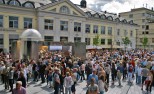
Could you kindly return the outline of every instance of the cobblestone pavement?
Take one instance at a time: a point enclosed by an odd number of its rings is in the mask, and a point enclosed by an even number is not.
[[[136,85],[134,80],[134,83],[131,85],[129,85],[126,81],[122,81],[122,86],[118,86],[118,82],[115,82],[115,85],[111,85],[110,83],[108,92],[105,92],[105,94],[146,94],[146,92],[145,91],[141,91],[141,89],[140,85]],[[49,88],[46,84],[47,83],[41,84],[40,83],[42,82],[38,81],[40,82],[30,82],[27,88],[27,94],[53,94],[54,90]],[[86,89],[87,91],[86,85],[86,81],[82,81],[84,82],[78,82],[77,86],[76,87],[76,94],[86,94]],[[8,90],[4,90],[4,85],[0,85],[0,94],[11,94]],[[154,94],[154,89],[153,87],[151,94]]]

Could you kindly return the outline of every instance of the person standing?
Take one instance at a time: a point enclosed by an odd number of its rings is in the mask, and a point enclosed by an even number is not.
[[[59,94],[60,86],[60,82],[59,69],[57,68],[55,68],[54,79],[54,91],[55,89],[54,94]]]
[[[109,77],[111,70],[110,66],[108,65],[110,64],[106,64],[105,70],[106,74],[107,85],[108,84],[109,86]]]
[[[105,90],[105,85],[104,80],[105,82],[104,77],[103,75],[99,77],[98,86],[100,94],[104,94]]]
[[[141,90],[143,90],[143,86],[146,79],[148,75],[149,70],[145,67],[147,66],[144,66],[143,70],[142,68],[142,74],[141,72],[142,76],[142,83]]]
[[[148,94],[148,90],[151,94],[152,84],[153,80],[153,76],[152,71],[149,71],[148,75],[146,79],[147,83],[146,84],[146,90]]]
[[[116,71],[115,64],[113,62],[111,68],[111,72],[112,76],[111,74],[112,78],[112,85],[114,85],[115,78],[117,70]]]
[[[128,68],[128,83],[131,83],[132,85],[132,81],[133,71],[133,66],[130,62]]]
[[[85,73],[85,65],[82,61],[82,65],[80,66],[81,74],[81,81],[84,80],[85,80],[84,71]]]
[[[90,81],[90,85],[88,87],[88,94],[98,94],[99,88],[98,90],[98,85],[94,83],[96,82],[95,79],[96,78],[91,78]]]
[[[142,71],[141,65],[139,65],[137,69],[137,84],[141,84],[141,79],[142,73],[141,75]]]
[[[27,94],[26,90],[23,86],[22,88],[22,82],[21,81],[17,81],[16,83],[16,87],[17,88],[13,89],[12,94]]]
[[[24,72],[22,71],[20,71],[19,78],[18,77],[17,81],[21,81],[22,83],[22,87],[26,88],[26,79],[24,75]]]
[[[13,76],[14,78],[14,68],[12,67],[11,66],[8,74],[9,80],[10,92],[13,90],[13,85],[14,81]]]
[[[72,76],[71,78],[69,71],[68,73],[67,71],[66,76],[64,79],[64,84],[65,90],[65,94],[71,94],[71,87],[73,83],[72,78]]]
[[[1,80],[4,85],[4,75],[3,71],[5,68],[5,66],[2,60],[1,63],[0,70],[1,76]]]

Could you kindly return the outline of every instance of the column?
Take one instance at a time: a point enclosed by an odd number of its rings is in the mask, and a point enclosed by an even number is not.
[[[4,36],[3,40],[4,46],[4,52],[9,52],[9,36],[8,32],[4,31]]]
[[[68,38],[68,42],[74,42],[74,35],[75,37],[74,32],[74,24],[73,19],[70,19],[68,25],[68,30],[69,34]]]
[[[54,36],[55,34],[54,38],[54,42],[60,42],[60,22],[59,18],[55,18],[54,21],[54,27],[55,25],[54,30]]]

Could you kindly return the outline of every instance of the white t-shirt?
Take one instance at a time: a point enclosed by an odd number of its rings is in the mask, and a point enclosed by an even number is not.
[[[100,81],[99,79],[98,84],[99,91],[105,91],[104,85],[105,85],[103,81],[101,79]]]

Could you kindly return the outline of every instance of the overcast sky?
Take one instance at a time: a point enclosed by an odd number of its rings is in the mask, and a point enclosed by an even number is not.
[[[99,10],[111,12],[116,13],[130,11],[130,9],[134,8],[135,6],[135,8],[144,7],[142,6],[149,8],[150,10],[153,6],[154,8],[154,0],[86,0],[88,4],[88,7],[93,9],[95,10]],[[82,0],[71,0],[72,2],[76,4],[80,4],[80,1]]]

